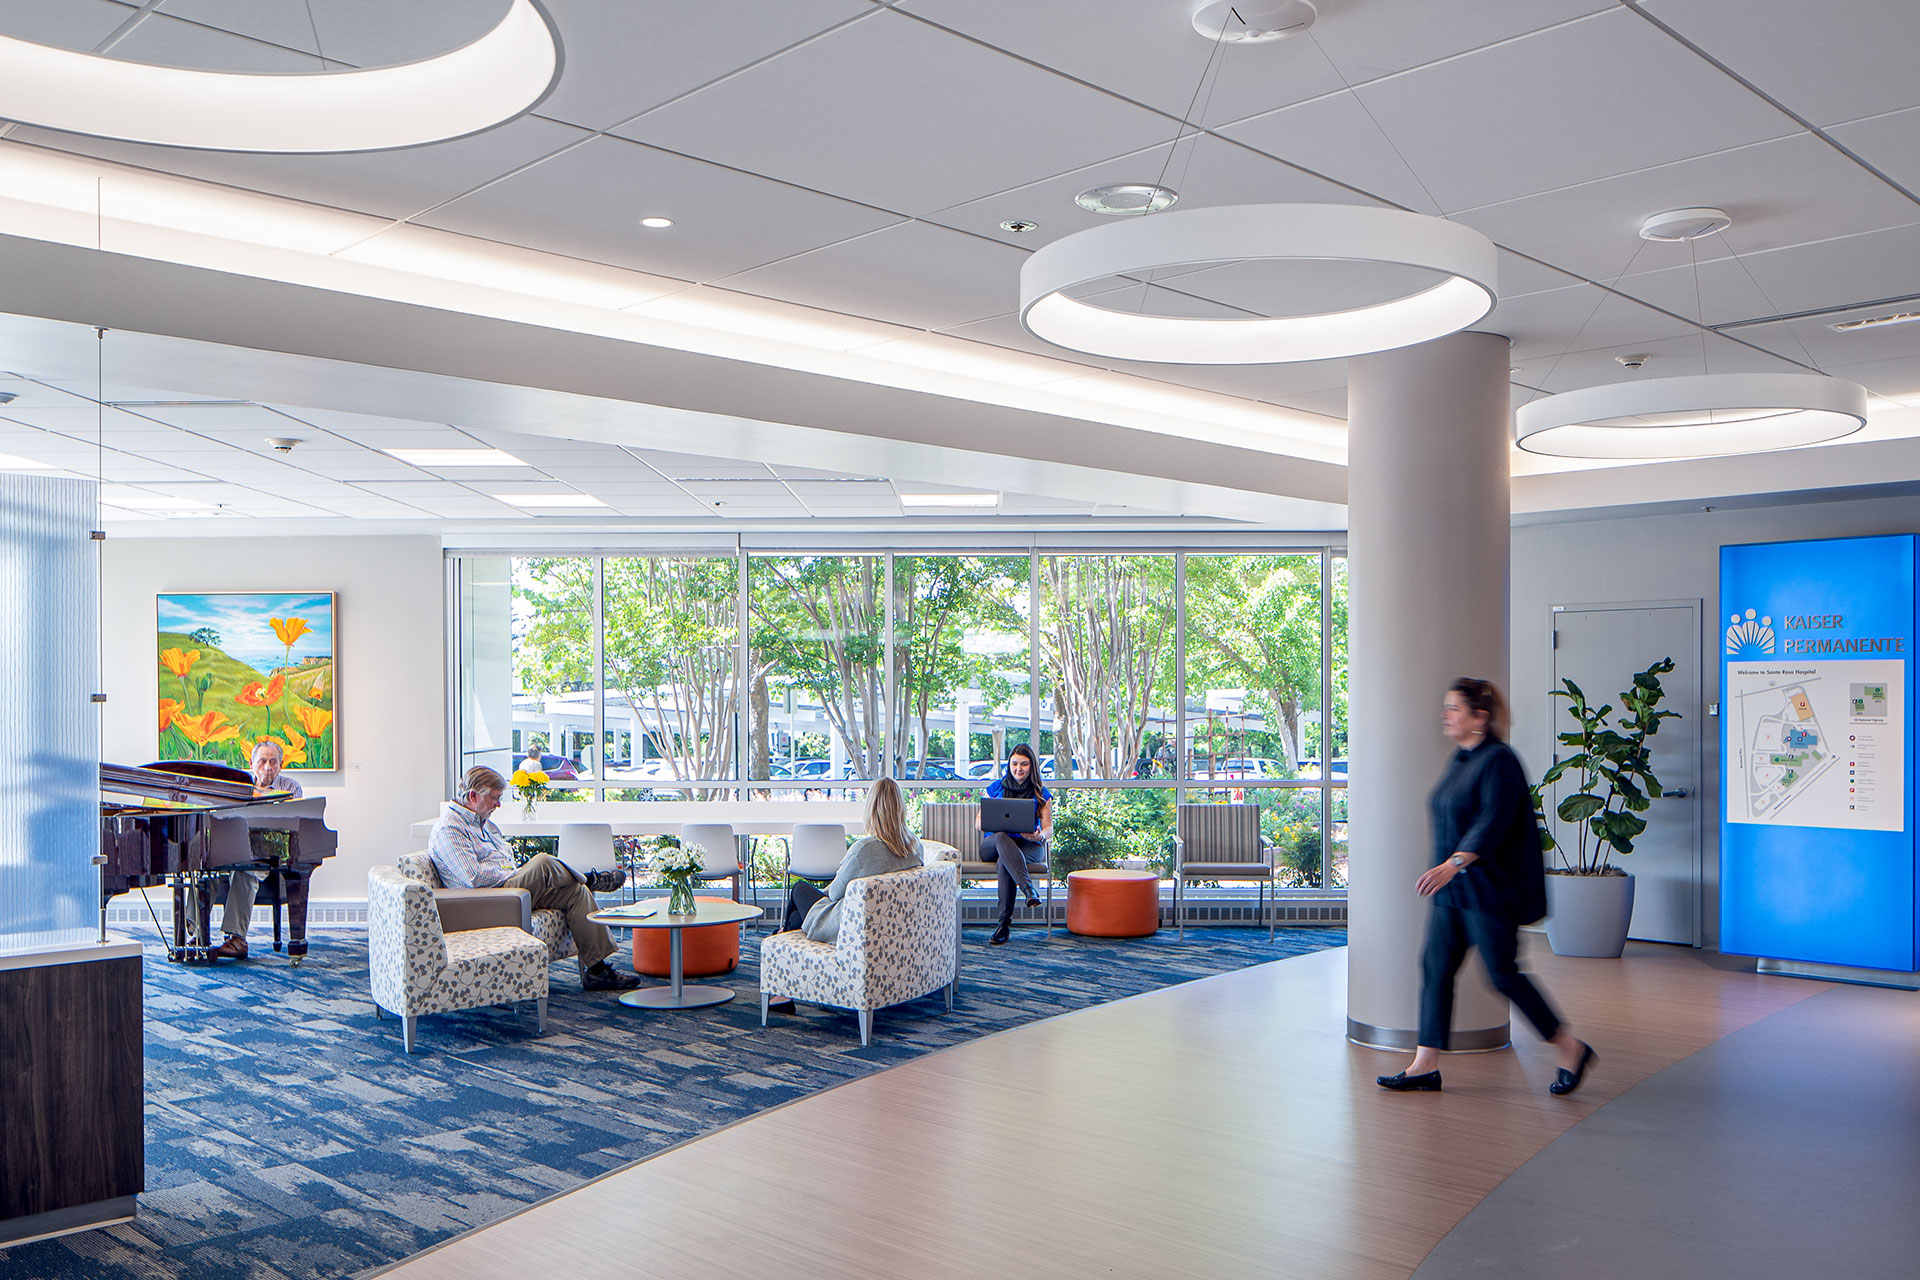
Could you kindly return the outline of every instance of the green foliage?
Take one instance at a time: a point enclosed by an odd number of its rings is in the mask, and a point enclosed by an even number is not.
[[[1649,739],[1658,732],[1661,720],[1681,717],[1679,712],[1657,709],[1665,694],[1658,677],[1674,670],[1674,660],[1665,658],[1633,676],[1631,687],[1619,694],[1619,714],[1611,703],[1594,706],[1576,683],[1568,679],[1549,696],[1564,698],[1579,728],[1556,735],[1558,742],[1574,750],[1551,766],[1530,791],[1545,850],[1559,852],[1564,870],[1581,875],[1610,874],[1612,854],[1629,855],[1647,823],[1641,815],[1664,790],[1651,768]],[[1565,779],[1573,779],[1576,787],[1555,807],[1555,818],[1578,832],[1572,850],[1554,834],[1554,824],[1545,814],[1545,789]]]
[[[193,645],[218,648],[221,644],[221,638],[218,632],[210,627],[201,627],[192,632],[188,638]]]
[[[524,866],[534,857],[542,853],[557,856],[558,836],[509,836],[506,837],[510,854],[516,867]]]
[[[1074,871],[1112,867],[1119,861],[1114,849],[1117,842],[1109,828],[1092,814],[1064,813],[1055,820],[1051,856],[1055,875],[1064,876]]]
[[[1289,766],[1306,755],[1302,718],[1320,709],[1320,556],[1296,554],[1256,556],[1189,555],[1186,562],[1187,679],[1189,688],[1245,688],[1247,709],[1264,712],[1275,743],[1254,742],[1237,735],[1208,737],[1200,728],[1192,732],[1195,754],[1266,755],[1284,759]],[[1344,592],[1336,592],[1333,603],[1337,669],[1345,666],[1346,602]]]

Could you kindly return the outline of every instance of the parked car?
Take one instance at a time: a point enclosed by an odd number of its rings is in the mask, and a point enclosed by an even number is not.
[[[830,777],[832,770],[831,762],[827,760],[804,759],[791,762],[789,767],[793,778],[802,780],[823,779]]]
[[[959,776],[949,764],[933,761],[908,760],[903,764],[900,777],[904,779],[943,780],[955,780]]]
[[[544,754],[539,757],[539,768],[548,774],[549,781],[573,781],[578,779],[579,774],[576,762],[570,758],[553,754]],[[525,758],[515,763],[515,770],[526,768]]]
[[[965,773],[965,778],[977,780],[989,780],[999,777],[1004,770],[1003,766],[998,765],[991,761],[975,761],[970,764]]]
[[[1296,776],[1305,779],[1318,777],[1320,772],[1320,763],[1318,759],[1301,760],[1296,767]],[[1347,779],[1347,759],[1337,758],[1332,761],[1329,776],[1331,781],[1344,783]]]

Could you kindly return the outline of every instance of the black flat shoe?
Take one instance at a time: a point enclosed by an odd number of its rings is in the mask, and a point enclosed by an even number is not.
[[[988,940],[989,945],[1002,945],[1009,941],[1010,933],[1010,922],[1002,920]]]
[[[1555,1080],[1549,1087],[1549,1093],[1560,1097],[1571,1094],[1580,1087],[1591,1064],[1597,1060],[1597,1055],[1591,1046],[1583,1042],[1581,1056],[1575,1068],[1571,1070],[1563,1068],[1559,1069]]]
[[[1442,1091],[1442,1074],[1437,1070],[1410,1076],[1404,1070],[1391,1076],[1377,1076],[1377,1085],[1391,1091]]]

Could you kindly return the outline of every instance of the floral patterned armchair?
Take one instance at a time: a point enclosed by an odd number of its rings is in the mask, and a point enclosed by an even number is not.
[[[538,1029],[544,1033],[548,983],[548,947],[519,927],[494,927],[444,933],[431,888],[393,868],[374,867],[368,877],[369,968],[372,995],[378,1016],[390,1012],[402,1018],[404,1051],[412,1054],[417,1020],[422,1015],[528,1000],[536,1001]]]
[[[863,1047],[870,1042],[873,1011],[945,989],[947,1007],[951,1009],[958,973],[959,946],[957,866],[950,861],[854,880],[846,890],[836,943],[814,942],[797,930],[776,934],[761,942],[760,973],[763,1027],[767,1023],[768,1003],[776,997],[857,1011]]]
[[[444,929],[449,933],[468,929],[516,924],[546,944],[552,961],[577,955],[577,949],[562,912],[551,909],[532,910],[530,893],[524,890],[500,888],[456,890],[446,889],[430,856],[422,851],[402,855],[396,862],[401,874],[432,887]],[[505,901],[517,899],[517,907],[508,907]]]

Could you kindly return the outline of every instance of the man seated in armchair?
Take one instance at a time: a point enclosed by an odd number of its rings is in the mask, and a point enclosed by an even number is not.
[[[490,819],[502,800],[508,782],[496,769],[476,765],[464,775],[456,800],[446,803],[429,839],[428,852],[444,885],[449,888],[509,887],[529,891],[533,908],[561,910],[578,949],[583,989],[591,991],[632,989],[640,984],[638,976],[620,972],[606,961],[616,949],[608,929],[589,917],[598,908],[592,893],[615,891],[624,881],[623,871],[592,871],[583,878],[557,859],[543,852],[516,870],[504,835]]]

